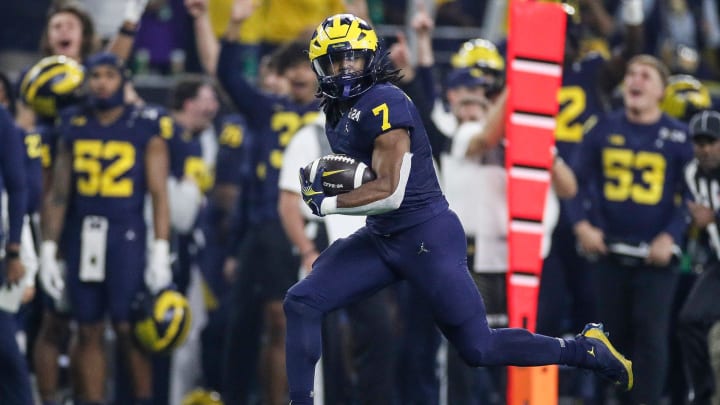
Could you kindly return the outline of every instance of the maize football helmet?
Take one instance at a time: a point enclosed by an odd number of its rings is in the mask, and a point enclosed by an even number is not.
[[[503,73],[505,68],[505,63],[504,59],[500,54],[495,45],[489,40],[478,38],[463,43],[457,53],[452,56],[451,63],[454,68],[467,68],[476,67],[498,73]]]
[[[200,389],[195,389],[186,395],[183,399],[181,405],[222,405],[224,404],[220,396],[217,392]]]
[[[493,43],[487,40],[478,38],[465,42],[455,54],[451,58],[451,65],[456,69],[478,69],[482,72],[485,82],[486,93],[490,96],[500,91],[504,85],[505,61]]]
[[[375,83],[377,62],[378,38],[373,28],[362,19],[351,14],[338,14],[328,18],[316,28],[309,45],[309,56],[313,69],[319,80],[320,91],[327,97],[334,99],[347,99],[360,95],[366,91]]]
[[[85,77],[84,67],[71,58],[61,55],[55,55],[43,58],[39,62],[29,69],[20,82],[20,95],[24,103],[31,107],[39,115],[46,118],[55,118],[60,110],[80,101],[80,90]]]
[[[138,295],[133,303],[133,331],[135,339],[142,348],[151,353],[168,354],[185,342],[191,325],[191,311],[187,299],[177,291],[166,289],[153,296],[145,292]]]
[[[711,108],[712,102],[708,88],[698,80],[692,76],[688,75],[675,75],[670,77],[665,92],[661,105],[661,109],[667,114],[677,119],[687,122],[696,113],[703,110]]]

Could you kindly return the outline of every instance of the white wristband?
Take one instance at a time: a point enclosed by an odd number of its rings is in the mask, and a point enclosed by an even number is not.
[[[169,241],[160,239],[155,239],[152,246],[152,255],[159,257],[169,257]]]
[[[334,197],[327,197],[322,201],[320,209],[322,215],[334,214],[337,210],[337,196],[332,196]]]
[[[57,252],[57,242],[50,240],[44,240],[40,246],[40,254],[41,258],[48,258],[55,259]]]
[[[643,4],[642,0],[622,0],[622,6],[621,15],[623,22],[627,25],[639,25],[643,23],[644,19],[644,15]]]

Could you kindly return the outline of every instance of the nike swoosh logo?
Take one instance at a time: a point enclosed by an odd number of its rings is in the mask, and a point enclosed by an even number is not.
[[[306,196],[311,196],[321,194],[323,193],[320,191],[310,190],[306,190],[308,191],[303,191],[303,194]]]
[[[323,177],[326,177],[335,174],[344,172],[350,170],[348,169],[340,169],[342,170],[327,171],[323,172]]]

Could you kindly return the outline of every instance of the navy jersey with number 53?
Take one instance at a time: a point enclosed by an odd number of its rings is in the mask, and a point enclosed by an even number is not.
[[[71,197],[67,216],[77,218],[89,215],[98,215],[111,219],[142,218],[144,200],[147,189],[145,167],[145,153],[147,145],[152,137],[161,134],[162,114],[154,108],[127,106],[121,117],[111,124],[104,126],[100,124],[93,114],[79,108],[69,109],[61,115],[60,128],[60,141],[73,157],[71,185]]]
[[[411,140],[410,151],[413,155],[411,169],[402,204],[398,209],[384,214],[368,216],[367,225],[374,233],[387,234],[401,230],[423,222],[446,210],[449,206],[440,189],[433,165],[431,147],[419,113],[410,99],[396,86],[389,84],[376,84],[359,97],[353,106],[345,113],[333,128],[329,122],[326,126],[326,132],[333,152],[349,155],[371,166],[375,139],[380,135],[393,129],[406,129]]]
[[[692,159],[693,152],[687,133],[686,125],[665,115],[656,123],[649,125],[641,125],[629,122],[623,110],[612,113],[601,119],[586,133],[573,166],[577,176],[581,195],[598,195],[593,201],[593,210],[600,223],[594,224],[604,230],[606,238],[630,240],[637,242],[649,242],[661,232],[668,232],[676,242],[680,241],[685,228],[684,202],[688,197],[683,175],[684,166]],[[577,197],[573,202],[572,217],[574,223],[584,218],[585,214]]]

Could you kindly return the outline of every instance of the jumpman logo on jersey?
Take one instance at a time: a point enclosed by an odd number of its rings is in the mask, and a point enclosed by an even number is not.
[[[591,349],[586,351],[588,352],[587,353],[594,357],[595,357],[595,347],[591,347]]]
[[[423,253],[428,253],[431,251],[427,249],[426,249],[424,245],[424,242],[421,242],[419,249],[417,253],[419,255]]]

